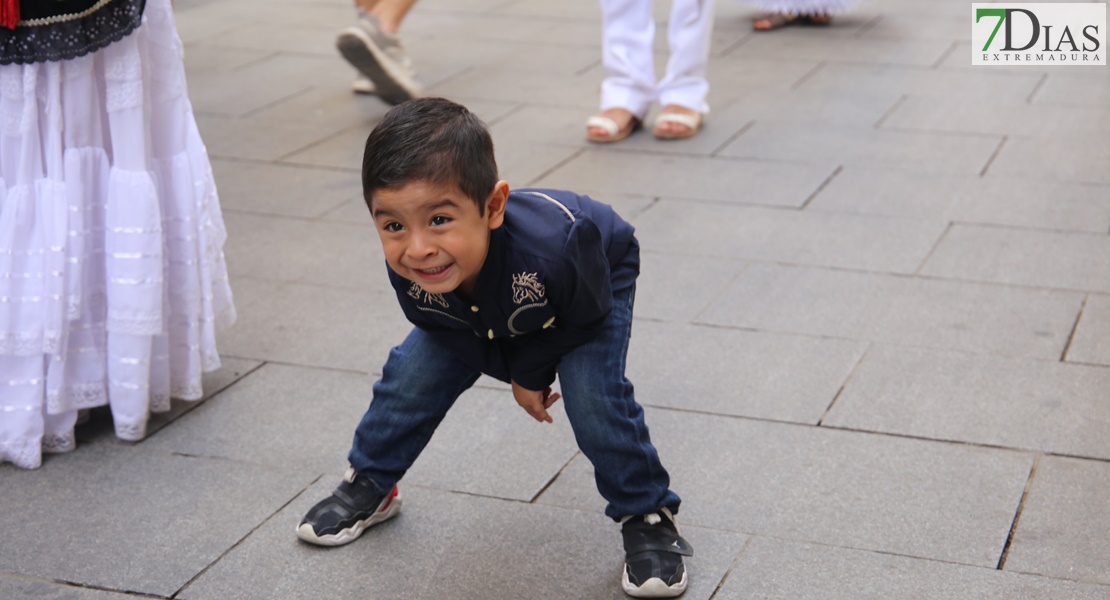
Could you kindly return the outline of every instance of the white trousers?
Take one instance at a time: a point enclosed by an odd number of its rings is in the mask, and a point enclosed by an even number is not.
[[[609,74],[602,84],[601,109],[623,108],[643,119],[655,100],[664,106],[674,104],[704,113],[709,111],[705,99],[709,89],[706,73],[713,19],[713,0],[672,0],[668,31],[670,55],[663,79],[656,81],[653,52],[655,25],[653,14],[653,0],[600,0],[603,19],[603,62]]]

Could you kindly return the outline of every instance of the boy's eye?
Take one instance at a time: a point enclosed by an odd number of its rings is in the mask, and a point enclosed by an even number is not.
[[[435,226],[443,225],[451,221],[449,217],[441,215],[437,215],[431,219],[431,224]]]
[[[382,228],[389,232],[397,232],[402,231],[403,227],[400,223],[394,222],[389,222]]]

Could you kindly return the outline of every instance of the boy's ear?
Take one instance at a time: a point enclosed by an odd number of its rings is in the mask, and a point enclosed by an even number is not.
[[[486,213],[489,230],[493,230],[501,226],[503,222],[510,189],[508,183],[503,180],[498,181],[486,203]]]

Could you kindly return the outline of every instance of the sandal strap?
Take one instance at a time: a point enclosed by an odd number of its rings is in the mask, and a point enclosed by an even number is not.
[[[587,128],[594,127],[605,129],[609,137],[615,136],[619,131],[619,127],[614,119],[599,115],[589,116],[586,122]]]
[[[651,526],[644,523],[626,523],[622,530],[622,535],[626,557],[631,557],[642,552],[666,552],[686,556],[693,556],[693,548],[682,536],[665,528]]]
[[[701,116],[699,115],[696,116],[683,113],[662,113],[656,117],[655,122],[656,126],[663,123],[675,123],[686,127],[692,130],[697,130],[700,124]]]

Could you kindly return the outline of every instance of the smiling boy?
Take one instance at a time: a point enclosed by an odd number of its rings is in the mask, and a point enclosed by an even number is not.
[[[303,541],[332,547],[353,541],[368,527],[397,515],[402,502],[396,485],[420,453],[454,401],[484,373],[510,383],[515,401],[537,421],[552,422],[547,410],[561,397],[550,388],[558,375],[566,414],[580,448],[593,465],[598,490],[607,501],[606,514],[621,524],[626,555],[621,587],[636,597],[674,597],[686,590],[687,578],[683,557],[693,554],[690,545],[679,535],[674,516],[681,504],[650,440],[642,411],[624,374],[640,256],[632,227],[606,205],[572,193],[550,190],[511,190],[498,177],[491,138],[483,123],[463,107],[438,97],[405,102],[391,110],[367,138],[363,164],[363,191],[385,253],[388,275],[405,314],[415,327],[402,344],[393,349],[373,389],[373,400],[357,428],[349,456],[350,468],[336,490],[309,511],[295,531]]]

